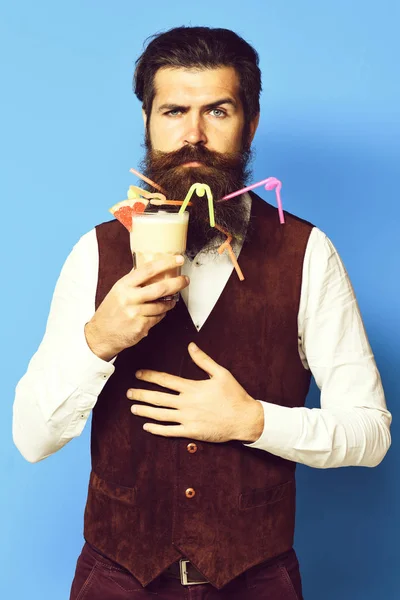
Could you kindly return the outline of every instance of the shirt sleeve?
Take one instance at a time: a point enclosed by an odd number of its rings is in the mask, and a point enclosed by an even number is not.
[[[87,344],[84,332],[84,326],[94,314],[98,271],[98,250],[95,229],[82,236],[74,247],[63,266],[54,291],[44,337],[37,350],[30,361],[26,372],[17,384],[13,408],[13,440],[21,454],[30,462],[38,462],[57,451],[73,438],[80,435],[98,396],[109,378],[114,372],[113,360],[106,362],[95,355]]]
[[[381,462],[391,443],[390,433],[391,415],[387,409],[381,380],[362,320],[356,298],[346,270],[332,242],[318,229],[314,228],[310,236],[304,259],[301,298],[298,319],[300,345],[299,353],[305,367],[310,369],[320,390],[320,408],[287,408],[260,400],[264,410],[264,431],[256,442],[247,446],[262,449],[283,458],[318,468],[349,466],[375,466]]]

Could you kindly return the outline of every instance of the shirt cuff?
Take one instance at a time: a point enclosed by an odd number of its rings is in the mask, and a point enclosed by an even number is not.
[[[82,392],[98,397],[104,386],[115,370],[114,363],[117,357],[115,357],[109,361],[105,361],[94,354],[88,345],[83,331],[78,340],[74,337],[74,347],[69,350],[65,348],[65,354],[69,355],[69,361],[67,358],[67,378],[74,387],[79,388]]]
[[[302,413],[294,408],[281,406],[263,401],[259,401],[263,407],[264,413],[264,426],[263,431],[259,439],[252,443],[243,445],[252,448],[260,449],[281,456],[282,454],[286,455],[294,449],[302,431]]]

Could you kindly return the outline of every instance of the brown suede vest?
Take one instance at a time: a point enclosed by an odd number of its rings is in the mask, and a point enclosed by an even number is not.
[[[192,379],[204,379],[208,376],[192,362],[187,350],[188,342],[194,341],[219,364],[227,368],[252,397],[288,407],[303,407],[310,383],[310,373],[303,367],[298,354],[298,315],[304,255],[312,225],[285,212],[286,224],[280,226],[277,210],[252,193],[251,232],[246,238],[239,260],[246,281],[240,282],[234,270],[219,299],[201,330],[197,331],[182,300],[140,343],[120,353],[115,362],[115,372],[105,386],[93,411],[91,444],[92,466],[85,516],[85,539],[110,558],[125,567],[145,586],[171,564],[183,556],[189,559],[215,587],[220,588],[250,567],[290,549],[293,543],[295,515],[295,464],[263,451],[247,447],[237,441],[219,444],[197,442],[198,452],[190,453],[187,447],[192,440],[158,437],[142,430],[144,419],[131,414],[126,392],[129,387],[158,388],[135,379],[135,371],[140,368],[153,369]],[[99,225],[96,229],[99,251],[99,271],[96,309],[115,282],[132,269],[128,231],[116,220]],[[186,498],[185,491],[190,487],[196,490],[194,498]]]

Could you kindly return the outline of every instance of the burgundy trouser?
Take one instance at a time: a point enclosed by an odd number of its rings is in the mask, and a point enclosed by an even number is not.
[[[86,543],[78,560],[74,579],[72,584],[70,600],[131,600],[148,598],[172,600],[303,600],[299,567],[296,555],[293,550],[263,565],[253,568],[241,575],[219,590],[209,584],[203,584],[188,586],[182,585],[179,580],[162,575],[152,582],[145,588],[126,570],[97,552]]]

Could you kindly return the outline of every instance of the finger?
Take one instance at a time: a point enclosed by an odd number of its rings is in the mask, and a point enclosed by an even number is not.
[[[175,307],[176,301],[173,300],[171,301],[150,302],[142,304],[139,308],[141,315],[146,317],[162,315],[170,310]]]
[[[140,370],[135,373],[137,379],[156,384],[162,387],[182,393],[189,390],[193,386],[193,381],[176,376],[166,373],[156,371],[148,370]]]
[[[171,255],[158,260],[146,262],[138,268],[132,269],[128,275],[129,281],[135,286],[141,286],[154,277],[167,271],[179,268],[184,262],[184,257],[180,255],[175,256]]]
[[[180,423],[180,415],[179,411],[173,409],[157,408],[148,406],[140,405],[134,405],[131,407],[131,411],[134,415],[155,420],[156,421],[169,422],[173,422]]]
[[[175,409],[180,407],[179,396],[171,394],[149,390],[131,388],[127,390],[127,394],[128,399],[133,400],[144,402],[155,406],[167,408],[173,408]]]
[[[177,425],[167,426],[158,424],[150,423],[146,423],[143,427],[144,430],[154,435],[158,435],[164,437],[184,437],[184,427],[181,425]]]
[[[223,368],[217,363],[209,356],[197,346],[192,342],[188,347],[189,353],[194,363],[207,373],[211,377],[221,374]]]
[[[139,303],[152,302],[166,296],[173,295],[188,286],[189,279],[184,276],[178,276],[164,279],[162,281],[150,284],[136,290],[136,302]]]

